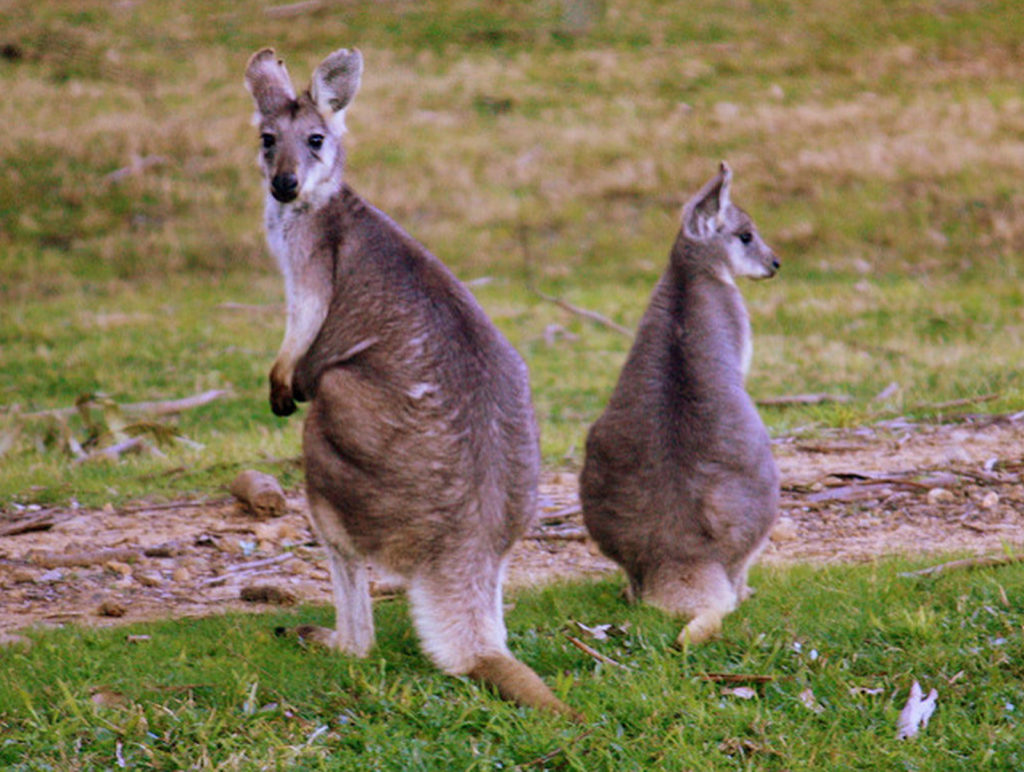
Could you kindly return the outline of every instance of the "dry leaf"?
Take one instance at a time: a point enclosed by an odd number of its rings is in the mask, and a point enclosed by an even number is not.
[[[937,690],[933,688],[925,699],[921,685],[915,680],[912,685],[908,699],[899,716],[898,725],[897,739],[906,739],[916,736],[919,730],[927,726],[930,717],[934,711],[938,695]]]
[[[721,692],[722,696],[733,696],[742,699],[752,699],[756,697],[757,693],[753,688],[745,686],[739,686],[741,687],[729,688],[724,688]]]
[[[884,693],[885,689],[881,688],[857,687],[851,687],[848,692],[853,696],[863,695],[872,696],[876,696]]]
[[[596,640],[607,640],[610,636],[621,637],[627,634],[630,624],[620,625],[616,625],[609,623],[601,624],[593,626],[589,626],[574,620],[574,624],[582,631]]]
[[[825,709],[817,700],[811,689],[809,688],[802,691],[798,696],[802,704],[814,713],[821,713],[825,711]]]
[[[91,694],[90,699],[93,704],[98,707],[122,707],[128,703],[128,698],[124,695],[118,692],[102,688],[96,688]]]

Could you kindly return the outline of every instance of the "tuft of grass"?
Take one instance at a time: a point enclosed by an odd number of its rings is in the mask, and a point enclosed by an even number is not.
[[[886,561],[853,567],[762,569],[755,574],[759,593],[727,619],[723,638],[683,652],[671,648],[679,623],[652,609],[624,605],[617,580],[567,584],[516,594],[509,617],[510,647],[589,720],[581,727],[507,704],[483,687],[438,673],[419,653],[403,601],[377,603],[378,645],[367,660],[356,660],[274,637],[273,627],[298,623],[330,624],[331,610],[313,606],[286,613],[222,616],[99,630],[76,628],[30,632],[32,647],[9,648],[0,662],[1,763],[8,769],[144,767],[243,769],[256,764],[320,769],[489,769],[501,767],[565,769],[807,769],[834,768],[1007,769],[1021,766],[1022,644],[1024,569],[1020,565],[928,578],[902,576],[915,563]],[[896,740],[896,720],[914,680],[939,692],[937,712],[916,739]],[[615,625],[625,633],[587,643],[625,667],[614,667],[591,658],[570,644],[567,635],[583,636],[575,622]],[[738,684],[754,690],[749,700],[730,691]]]

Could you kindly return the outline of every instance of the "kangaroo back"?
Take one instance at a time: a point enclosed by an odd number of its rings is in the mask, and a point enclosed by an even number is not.
[[[691,628],[692,637],[707,638],[745,590],[746,571],[777,515],[778,478],[766,431],[743,385],[751,354],[750,324],[734,277],[766,278],[774,275],[780,264],[746,213],[731,202],[731,170],[723,163],[719,173],[686,204],[667,268],[656,287],[609,404],[588,433],[585,464],[580,478],[585,524],[604,553],[624,566],[634,596],[701,622]]]

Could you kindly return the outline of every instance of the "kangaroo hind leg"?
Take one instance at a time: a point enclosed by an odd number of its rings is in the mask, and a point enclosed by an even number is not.
[[[360,657],[366,656],[374,644],[374,627],[366,559],[355,550],[333,506],[325,499],[310,492],[309,501],[312,522],[315,530],[326,551],[333,588],[336,622],[335,630],[326,636],[324,643],[338,651]]]

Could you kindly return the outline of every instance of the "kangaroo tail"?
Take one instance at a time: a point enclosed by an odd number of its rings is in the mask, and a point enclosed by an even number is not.
[[[488,683],[495,687],[503,698],[524,706],[538,708],[564,715],[579,723],[584,720],[582,716],[556,697],[550,689],[530,667],[508,655],[502,654],[480,656],[468,674],[471,678]]]

